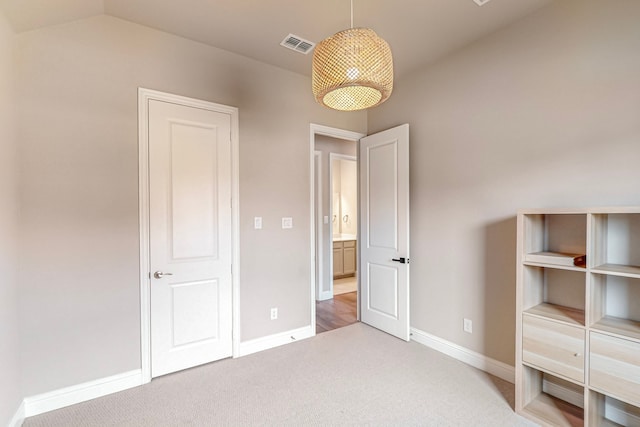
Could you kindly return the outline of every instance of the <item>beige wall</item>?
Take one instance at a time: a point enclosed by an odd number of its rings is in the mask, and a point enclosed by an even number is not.
[[[101,16],[17,35],[16,75],[18,83],[22,213],[21,287],[22,359],[25,367],[24,392],[27,396],[140,368],[138,257],[137,90],[139,86],[235,106],[240,110],[241,341],[247,340],[310,325],[309,166],[309,124],[313,122],[358,131],[366,130],[365,113],[341,114],[314,104],[308,78],[204,45],[110,17]],[[279,218],[293,216],[294,229],[282,231]],[[253,230],[253,216],[263,216],[264,230]],[[279,320],[269,321],[269,308],[279,306]]]
[[[519,207],[639,204],[640,158],[639,84],[640,1],[562,0],[398,83],[390,101],[368,113],[334,113],[313,103],[308,78],[148,28],[103,16],[17,35],[14,71],[10,69],[11,32],[0,15],[0,198],[15,201],[16,168],[8,91],[13,77],[17,84],[21,220],[20,330],[24,388],[23,397],[139,368],[138,236],[137,211],[137,86],[145,87],[235,106],[240,108],[241,336],[243,341],[309,325],[309,122],[362,132],[374,132],[408,121],[411,125],[412,326],[507,363],[514,363],[515,212]],[[0,214],[0,293],[0,340],[16,340],[14,268],[15,211],[4,208]],[[3,346],[0,355],[2,381],[18,382],[17,354]],[[16,388],[0,388],[0,422],[15,411]],[[462,333],[462,317],[474,320],[473,335]],[[280,217],[294,217],[293,230],[281,230]],[[263,216],[264,230],[253,230],[253,216]],[[279,320],[269,321],[269,307],[279,307]]]
[[[18,339],[18,312],[17,261],[17,223],[18,207],[17,184],[17,147],[15,139],[13,105],[13,77],[12,62],[14,35],[3,13],[0,11],[0,198],[2,205],[0,212],[0,344],[0,406],[0,425],[6,425],[17,410],[22,398],[20,380],[19,346]]]
[[[633,0],[598,1],[592,0],[566,0],[555,2],[521,21],[478,42],[421,72],[399,81],[389,102],[369,113],[369,133],[408,121],[411,127],[411,326],[504,362],[514,364],[516,209],[529,207],[623,205],[640,205],[640,122],[637,111],[640,106],[640,2]],[[463,316],[474,320],[473,335],[462,332]]]
[[[358,230],[358,212],[357,208],[358,200],[358,173],[357,162],[353,160],[339,159],[338,163],[340,167],[340,230],[341,234],[347,234],[356,235]]]
[[[357,143],[355,142],[338,139],[320,135],[316,135],[314,143],[315,150],[321,151],[322,165],[322,169],[321,173],[322,179],[322,203],[323,211],[322,216],[328,216],[331,222],[332,216],[330,209],[330,199],[332,196],[330,174],[330,153],[352,156],[357,156]],[[323,275],[324,281],[322,290],[329,290],[329,281],[333,275],[330,269],[329,259],[332,254],[332,242],[329,224],[321,224],[323,248],[322,247],[323,257]]]

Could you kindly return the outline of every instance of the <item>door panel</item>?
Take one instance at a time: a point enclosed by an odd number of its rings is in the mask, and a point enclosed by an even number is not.
[[[389,317],[397,321],[398,318],[398,269],[383,265],[378,265],[369,263],[369,279],[367,309],[373,313]]]
[[[170,225],[172,229],[172,239],[170,243],[174,260],[204,257],[217,258],[218,243],[217,228],[217,178],[216,174],[217,154],[216,128],[206,128],[172,122],[170,126],[171,198]]]
[[[346,274],[352,274],[356,272],[356,247],[346,247],[346,243],[343,252],[343,272],[346,276]]]
[[[150,262],[152,272],[163,272],[167,275],[151,278],[151,372],[154,377],[227,357],[232,356],[231,199],[231,145],[230,136],[231,116],[227,114],[154,100],[149,102]]]
[[[344,267],[343,263],[344,259],[343,250],[342,248],[338,249],[333,249],[333,273],[334,277],[337,276],[343,275],[344,271]]]
[[[368,183],[369,193],[368,208],[369,226],[367,230],[369,239],[370,248],[392,249],[397,251],[398,247],[397,231],[398,203],[398,197],[397,144],[395,140],[390,140],[377,145],[371,145],[368,150]]]
[[[219,323],[216,315],[217,311],[210,308],[217,307],[219,302],[219,282],[215,280],[195,282],[176,284],[171,286],[172,295],[173,339],[172,347],[175,348],[183,345],[195,343],[207,340],[214,340],[219,337]]]
[[[361,218],[361,300],[361,318],[363,322],[405,340],[409,340],[409,195],[409,128],[407,124],[360,139],[360,192],[362,213]],[[401,258],[408,261],[405,263],[395,262]]]

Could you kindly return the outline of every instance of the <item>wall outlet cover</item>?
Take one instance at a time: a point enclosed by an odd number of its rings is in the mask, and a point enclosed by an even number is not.
[[[471,333],[472,333],[472,321],[469,319],[465,319],[467,318],[463,319],[463,328],[464,332]]]
[[[282,220],[282,229],[289,229],[293,228],[293,219],[290,217],[283,217]]]

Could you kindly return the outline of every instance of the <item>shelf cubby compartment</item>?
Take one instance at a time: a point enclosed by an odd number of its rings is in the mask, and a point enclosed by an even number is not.
[[[592,259],[587,260],[593,272],[619,276],[640,278],[640,213],[611,213],[607,214],[592,214]]]
[[[606,333],[613,334],[630,339],[640,341],[640,278],[634,278],[621,276],[591,273],[591,302],[590,312],[592,329]]]
[[[625,403],[614,398],[594,391],[590,391],[589,416],[589,425],[595,427],[640,427],[640,408],[636,406]]]
[[[555,214],[544,214],[528,213],[523,215],[524,235],[524,255],[523,260],[525,264],[545,266],[552,268],[575,270],[580,270],[585,268],[580,266],[567,266],[527,260],[527,255],[536,254],[542,252],[548,252],[562,254],[586,254],[587,240],[587,214],[573,214],[569,213]]]
[[[584,387],[575,384],[528,366],[523,366],[523,385],[522,396],[524,396],[523,408],[521,414],[540,423],[551,426],[574,427],[580,427],[584,425]]]
[[[524,266],[523,313],[576,326],[585,326],[585,291],[586,287],[585,280],[587,274],[583,271],[575,271],[532,266]]]

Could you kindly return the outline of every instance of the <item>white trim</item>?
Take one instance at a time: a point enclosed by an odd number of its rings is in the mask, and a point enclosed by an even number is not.
[[[328,166],[329,170],[328,174],[329,186],[328,192],[329,196],[328,198],[329,204],[328,208],[329,216],[329,237],[333,239],[334,231],[334,225],[333,217],[334,213],[333,192],[333,160],[335,154],[330,152],[329,155],[329,164]],[[329,266],[328,270],[330,274],[328,278],[329,288],[327,292],[329,295],[327,299],[333,298],[334,285],[333,281],[334,265],[333,246],[331,241],[328,246],[330,247],[328,261]],[[340,221],[340,218],[336,217],[336,222]]]
[[[308,326],[271,335],[240,343],[239,350],[239,356],[246,356],[258,352],[266,350],[315,336],[315,327]]]
[[[318,301],[324,301],[332,299],[334,295],[332,290],[327,290],[329,291],[322,291],[318,297]]]
[[[149,274],[150,270],[149,239],[149,174],[148,159],[149,155],[148,144],[148,95],[144,89],[138,88],[138,124],[139,186],[138,190],[139,198],[139,222],[140,266],[139,270],[140,296],[141,357],[141,368],[143,383],[151,382],[150,339],[150,279]]]
[[[366,135],[362,133],[321,125],[311,123],[310,126],[311,132],[311,136],[320,135],[357,142]]]
[[[324,277],[324,273],[323,264],[324,260],[323,247],[324,223],[323,218],[323,166],[322,151],[314,150],[314,192],[317,189],[314,199],[315,203],[315,214],[316,224],[321,226],[312,228],[315,232],[314,234],[317,239],[314,246],[315,250],[315,263],[313,266],[316,272],[315,279],[316,299],[320,301],[327,299],[328,292],[323,291]],[[315,170],[316,162],[318,166],[317,171]]]
[[[8,424],[8,427],[21,427],[26,417],[25,408],[25,402],[23,399],[22,401],[16,412]]]
[[[431,348],[472,366],[514,384],[515,378],[515,369],[514,367],[448,341],[425,332],[412,327],[411,329],[411,340]]]
[[[324,221],[323,191],[324,193],[323,182],[323,151],[316,150],[313,155],[318,158],[317,185],[318,194],[315,194],[316,208],[316,226],[312,227],[316,231],[315,235],[319,238],[315,245],[316,249],[316,259],[318,275],[318,283],[316,283],[317,294],[316,297],[318,301],[323,301],[333,297],[333,292],[324,290],[325,277],[324,272]]]
[[[156,100],[228,114],[231,119],[231,136],[232,210],[232,296],[233,300],[232,315],[233,356],[237,358],[240,342],[240,285],[239,210],[239,113],[237,108],[205,101],[138,87],[139,169],[139,212],[140,246],[140,294],[141,356],[142,378],[143,384],[151,381],[150,320],[150,286],[149,221],[149,173],[148,160],[149,156],[148,135],[148,106],[150,100]]]
[[[309,157],[310,173],[310,239],[311,243],[310,268],[310,309],[311,313],[310,326],[313,335],[315,335],[316,323],[316,287],[315,268],[316,260],[315,255],[316,241],[315,236],[317,225],[318,227],[315,209],[315,188],[314,184],[315,172],[314,158],[315,146],[315,135],[322,135],[356,142],[366,135],[361,133],[310,123]],[[358,292],[358,307],[359,305],[359,294]]]
[[[97,398],[142,385],[143,383],[142,370],[138,369],[120,374],[92,381],[25,398],[23,404],[23,416],[28,417],[33,416]]]

